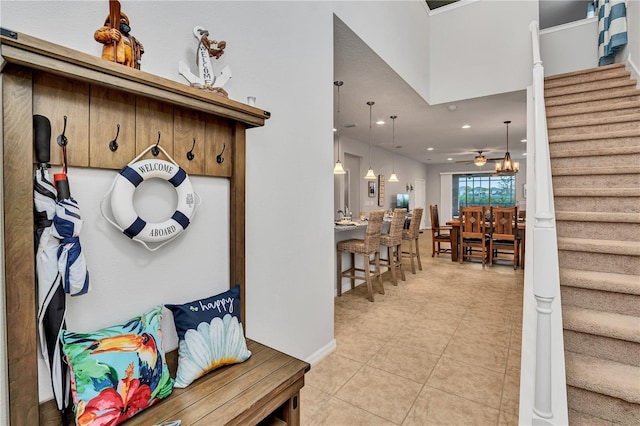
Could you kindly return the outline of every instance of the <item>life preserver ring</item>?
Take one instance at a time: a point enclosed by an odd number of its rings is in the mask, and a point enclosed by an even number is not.
[[[115,178],[111,195],[111,208],[115,221],[126,235],[130,238],[136,240],[155,243],[170,240],[176,237],[187,228],[196,206],[195,194],[193,188],[186,172],[176,164],[167,161],[156,159],[147,159],[131,163],[124,167]],[[133,205],[133,198],[136,188],[144,181],[153,178],[157,178],[165,180],[172,184],[177,193],[177,208],[170,218],[162,222],[153,223],[144,221],[136,212]]]

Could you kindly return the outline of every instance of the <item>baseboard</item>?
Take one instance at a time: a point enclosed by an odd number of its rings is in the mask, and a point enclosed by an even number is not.
[[[329,343],[305,359],[305,361],[313,366],[333,352],[337,347],[336,339],[332,339]]]
[[[632,60],[631,55],[630,53],[627,57],[626,62],[625,60],[626,67],[631,73],[631,78],[636,80],[636,88],[640,89],[640,72],[637,66],[636,65]]]

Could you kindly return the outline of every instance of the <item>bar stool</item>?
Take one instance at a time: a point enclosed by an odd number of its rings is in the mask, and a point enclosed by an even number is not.
[[[391,273],[395,287],[398,285],[396,270],[399,269],[403,281],[407,280],[406,279],[402,268],[401,255],[402,234],[407,211],[405,208],[400,209],[396,208],[393,213],[390,229],[388,234],[382,234],[380,240],[380,245],[386,247],[387,247],[387,260],[381,259],[381,266],[385,266]]]
[[[411,266],[411,270],[414,275],[416,273],[414,261],[414,258],[417,258],[418,266],[419,270],[422,270],[418,239],[419,237],[419,229],[423,212],[423,208],[414,208],[411,218],[409,229],[403,231],[402,239],[409,242],[409,251],[407,252],[403,251],[402,254],[409,255]],[[414,250],[414,243],[415,245],[415,253]]]
[[[385,294],[380,273],[380,237],[383,218],[384,214],[384,210],[378,210],[370,213],[364,240],[360,239],[350,239],[337,243],[337,269],[338,275],[337,290],[338,296],[342,296],[342,278],[346,277],[351,279],[351,289],[355,288],[355,279],[362,280],[366,282],[368,293],[368,298],[372,303],[374,300],[372,282],[372,277],[378,276],[382,289],[381,294]],[[342,271],[342,252],[351,253],[351,266],[348,270]],[[364,262],[364,268],[355,268],[355,254],[363,256]],[[371,272],[371,256],[375,255],[375,270]],[[356,272],[364,272],[363,276],[357,275]]]

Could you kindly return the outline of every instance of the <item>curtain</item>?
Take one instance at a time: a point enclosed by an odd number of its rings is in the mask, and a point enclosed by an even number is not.
[[[598,0],[598,23],[599,33],[598,46],[599,66],[613,64],[616,54],[627,42],[626,4],[626,0]]]

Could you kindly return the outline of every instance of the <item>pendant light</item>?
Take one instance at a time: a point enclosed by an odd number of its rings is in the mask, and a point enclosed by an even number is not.
[[[375,180],[376,176],[373,170],[371,165],[372,153],[372,106],[376,103],[373,101],[368,101],[366,105],[369,105],[370,112],[369,129],[369,168],[364,178],[366,180]]]
[[[395,115],[389,116],[392,120],[392,153],[392,173],[389,178],[387,182],[399,182],[397,175],[395,173],[395,158],[394,154],[395,142],[395,119],[398,117]]]
[[[507,148],[504,159],[500,162],[497,162],[495,167],[496,173],[501,174],[516,174],[519,170],[519,162],[512,161],[509,150],[508,145],[509,140],[508,133],[509,123],[510,125],[511,121],[505,121],[507,137]]]
[[[340,138],[341,138],[339,130],[340,128],[340,124],[339,120],[340,116],[340,88],[344,83],[341,81],[334,81],[334,84],[337,88],[337,101],[336,126],[334,130],[337,137],[337,160],[334,167],[333,173],[341,175],[346,173],[340,160]]]

